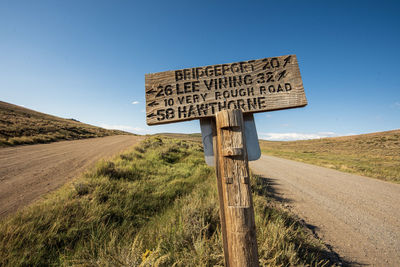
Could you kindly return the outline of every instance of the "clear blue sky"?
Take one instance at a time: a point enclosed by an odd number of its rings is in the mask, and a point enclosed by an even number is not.
[[[0,100],[24,106],[39,111],[96,125],[126,129],[141,134],[159,132],[200,132],[198,120],[159,126],[147,126],[145,120],[144,74],[170,70],[292,54],[297,55],[309,105],[305,108],[255,114],[258,136],[275,140],[366,133],[400,128],[400,1],[171,1],[6,1],[0,1]]]

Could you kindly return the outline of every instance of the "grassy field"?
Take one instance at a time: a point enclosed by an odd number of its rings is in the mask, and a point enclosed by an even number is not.
[[[284,158],[300,161],[351,173],[367,176],[397,183],[400,183],[400,130],[395,130],[391,131],[353,136],[300,141],[282,142],[260,141],[261,149],[263,153]]]
[[[79,122],[73,119],[65,119],[38,112],[8,103],[0,101],[0,146],[12,146],[26,144],[47,143],[62,140],[68,140],[98,137],[120,134],[129,134],[125,132],[114,130],[108,130]]]
[[[38,202],[13,215],[0,223],[0,266],[46,266],[50,265],[83,266],[223,266],[218,204],[214,170],[204,164],[202,147],[199,142],[178,140],[164,137],[150,137],[137,147],[110,160],[99,162],[95,168]],[[260,261],[261,266],[328,266],[333,264],[329,258],[330,254],[320,242],[314,238],[304,226],[280,208],[271,196],[268,183],[261,178],[253,176],[251,180],[254,200]]]
[[[200,142],[202,141],[202,137],[201,133],[184,134],[178,133],[160,133],[156,135],[159,135],[165,137],[173,138],[188,141],[196,141]]]

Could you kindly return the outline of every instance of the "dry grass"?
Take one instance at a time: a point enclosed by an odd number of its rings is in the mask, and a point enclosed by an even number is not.
[[[313,140],[285,142],[260,141],[260,145],[263,153],[284,158],[300,161],[351,173],[367,176],[397,183],[400,183],[400,130],[395,130],[391,131],[370,134]]]
[[[115,130],[108,130],[79,122],[73,119],[65,119],[30,110],[25,108],[0,101],[0,146],[12,146],[26,144],[47,143],[62,140],[69,140],[108,136],[110,135],[125,134],[129,133]]]
[[[0,266],[51,266],[55,265],[78,266],[223,266],[218,204],[214,170],[205,164],[200,143],[166,138],[152,137],[133,150],[120,155],[112,160],[99,162],[96,168],[46,198],[0,223]],[[327,250],[305,230],[303,225],[294,219],[287,213],[277,208],[269,194],[268,184],[259,177],[252,177],[258,241],[261,266],[322,266],[333,265],[327,256]]]
[[[180,133],[159,133],[157,135],[166,137],[180,139],[180,140],[193,141],[201,142],[202,141],[202,137],[201,133],[184,134]]]

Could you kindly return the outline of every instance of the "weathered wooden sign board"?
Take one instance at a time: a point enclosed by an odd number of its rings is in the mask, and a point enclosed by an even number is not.
[[[154,125],[196,119],[200,119],[206,162],[210,165],[215,165],[220,206],[221,230],[223,238],[225,265],[229,267],[251,267],[258,266],[257,244],[253,206],[250,183],[250,173],[247,160],[254,160],[260,157],[260,151],[253,113],[300,107],[307,105],[306,99],[296,56],[291,54],[286,56],[269,58],[171,71],[149,74],[145,75],[146,99],[146,112],[147,124]]]
[[[214,117],[217,112],[225,110],[241,109],[243,113],[251,113],[260,112],[306,106],[307,102],[301,78],[297,59],[295,55],[284,56],[224,64],[162,72],[145,75],[146,101],[146,109],[147,125],[153,125],[210,117]]]

